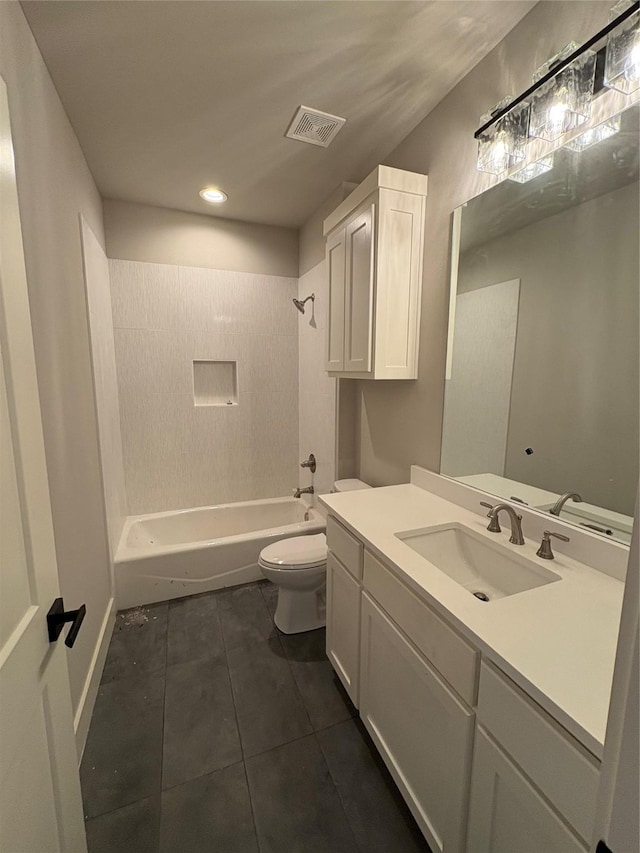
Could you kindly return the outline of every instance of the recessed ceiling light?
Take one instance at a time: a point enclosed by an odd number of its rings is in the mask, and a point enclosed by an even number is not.
[[[227,201],[228,197],[227,194],[220,189],[215,187],[208,187],[201,190],[199,194],[207,203],[218,204]]]

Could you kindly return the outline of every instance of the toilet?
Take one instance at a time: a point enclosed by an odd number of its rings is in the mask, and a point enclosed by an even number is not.
[[[267,546],[261,551],[258,562],[264,576],[278,586],[278,598],[274,621],[276,625],[283,633],[292,634],[314,630],[325,626],[325,594],[327,551],[326,537],[324,533],[295,537],[284,539]],[[334,482],[334,492],[340,492],[372,488],[367,484],[357,479],[345,479]]]

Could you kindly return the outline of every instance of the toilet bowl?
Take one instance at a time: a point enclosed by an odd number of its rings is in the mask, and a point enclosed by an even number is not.
[[[325,626],[324,590],[326,577],[327,544],[325,534],[321,533],[315,535],[296,537],[282,540],[264,548],[259,556],[259,565],[264,576],[279,587],[277,606],[274,618],[275,624],[283,633],[290,634],[313,630]]]
[[[258,562],[264,576],[278,586],[278,599],[274,622],[283,633],[292,634],[314,630],[325,626],[325,596],[327,547],[325,533],[288,538],[269,545],[261,551]],[[335,491],[348,491],[371,487],[359,480],[337,481],[334,485]]]

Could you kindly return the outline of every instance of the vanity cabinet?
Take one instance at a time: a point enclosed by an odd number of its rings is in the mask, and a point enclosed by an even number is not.
[[[362,617],[360,683],[360,716],[395,780],[432,850],[462,853],[464,848],[468,782],[471,760],[475,713],[460,701],[435,670],[413,647],[365,591],[363,595]]]
[[[426,184],[427,176],[380,166],[324,221],[329,300],[326,368],[331,375],[346,378],[375,379],[416,379],[417,374]]]
[[[470,808],[468,853],[523,853],[531,849],[562,853],[586,850],[592,835],[599,783],[599,764],[590,754],[522,691],[491,664],[482,662],[477,713],[479,726],[474,750],[472,791]]]
[[[471,800],[469,816],[467,853],[531,853],[536,850],[548,853],[586,853],[586,848],[536,789],[525,775],[491,739],[482,727],[478,727],[475,740]]]
[[[361,583],[363,571],[363,544],[330,515],[327,521],[327,535],[328,554],[327,558],[326,645],[327,655],[354,705],[358,708],[359,698]]]
[[[327,558],[327,590],[326,649],[328,657],[354,705],[358,708],[359,700],[360,615],[361,601],[361,586],[330,551]]]
[[[328,559],[327,570],[327,652],[334,668],[358,709],[362,720],[434,853],[586,853],[593,830],[600,771],[600,762],[541,707],[402,580],[402,573],[389,568],[340,522],[330,515],[327,524]]]

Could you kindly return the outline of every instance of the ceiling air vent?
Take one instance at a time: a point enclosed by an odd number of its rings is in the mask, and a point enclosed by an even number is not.
[[[327,148],[347,120],[346,119],[301,105],[297,111],[285,135],[286,137]]]

